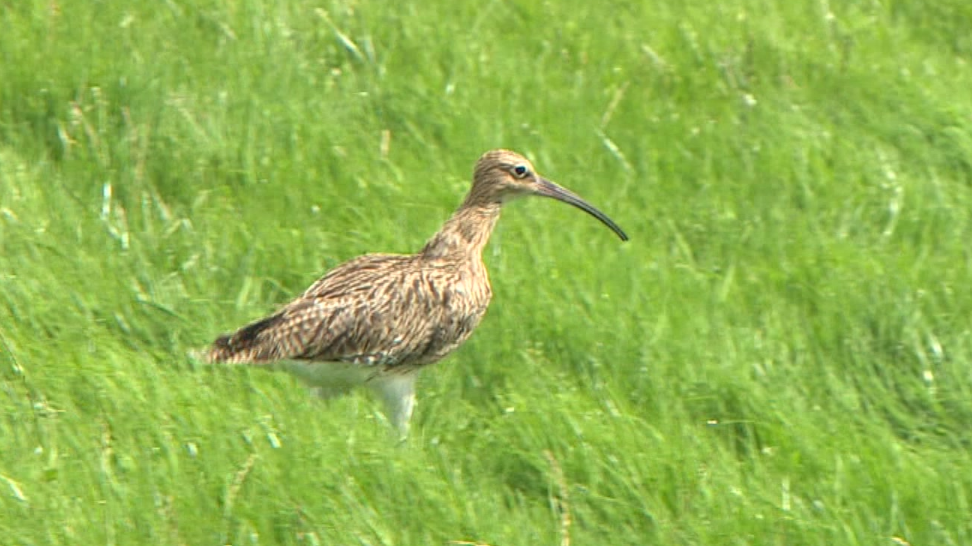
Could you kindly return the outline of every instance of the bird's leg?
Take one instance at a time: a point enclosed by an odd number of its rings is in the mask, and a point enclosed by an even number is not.
[[[415,404],[415,382],[418,375],[418,371],[409,371],[402,373],[392,372],[372,378],[368,384],[371,390],[380,397],[384,404],[387,418],[397,429],[402,439],[407,437],[409,429],[409,423]]]

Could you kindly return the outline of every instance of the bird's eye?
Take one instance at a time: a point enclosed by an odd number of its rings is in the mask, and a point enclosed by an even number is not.
[[[524,165],[516,165],[512,170],[515,175],[519,178],[523,178],[529,173],[529,169]]]

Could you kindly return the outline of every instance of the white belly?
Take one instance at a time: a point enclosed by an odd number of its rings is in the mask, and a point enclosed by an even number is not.
[[[419,371],[416,367],[400,371],[382,372],[382,367],[338,362],[281,361],[270,366],[274,369],[288,372],[299,378],[309,386],[313,394],[326,400],[346,394],[352,389],[359,386],[365,386],[379,397],[384,403],[387,416],[403,437],[407,435],[408,425],[415,403],[415,382]]]
[[[274,369],[285,371],[299,378],[314,390],[315,394],[323,398],[330,398],[347,393],[350,389],[365,384],[380,373],[379,368],[348,363],[335,362],[283,361],[273,364]]]

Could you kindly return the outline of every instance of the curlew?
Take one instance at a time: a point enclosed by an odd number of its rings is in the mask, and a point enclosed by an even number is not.
[[[628,239],[623,230],[603,213],[572,192],[538,175],[528,160],[509,150],[491,150],[480,157],[475,166],[472,187],[462,204],[416,255],[372,254],[357,257],[334,268],[301,295],[272,314],[216,339],[202,355],[208,362],[249,364],[285,370],[299,377],[323,398],[332,398],[364,384],[383,401],[388,418],[404,438],[415,402],[415,382],[420,369],[445,357],[467,340],[482,318],[491,299],[491,287],[481,254],[505,203],[520,196],[534,195],[552,198],[580,208],[612,229],[623,241]]]

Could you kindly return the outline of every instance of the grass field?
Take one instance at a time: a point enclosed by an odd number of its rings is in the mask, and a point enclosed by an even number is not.
[[[216,0],[158,2],[18,0],[0,6],[0,545],[104,544],[619,545],[970,545],[972,541],[972,6],[967,0],[631,2],[428,2]],[[416,251],[461,200],[480,152],[504,146],[530,155],[540,172],[583,195],[614,218],[633,239],[624,245],[592,218],[554,201],[530,200],[509,205],[485,254],[495,289],[491,309],[469,344],[422,376],[411,439],[398,446],[373,401],[362,394],[325,405],[285,374],[193,364],[185,352],[286,302],[331,266],[362,253]]]

